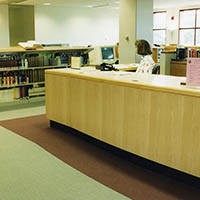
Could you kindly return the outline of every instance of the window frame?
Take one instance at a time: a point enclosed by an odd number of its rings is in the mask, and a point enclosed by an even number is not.
[[[200,31],[200,25],[198,28],[197,23],[197,13],[198,9],[200,12],[200,8],[192,8],[188,9],[183,9],[179,10],[179,19],[178,34],[178,42],[180,45],[180,34],[181,30],[194,30],[194,46],[196,46],[196,33],[197,31],[195,30],[199,29]],[[186,27],[182,28],[180,27],[181,15],[180,17],[181,13],[182,12],[187,11],[191,11],[189,10],[195,10],[195,20],[194,27],[191,27],[185,28]]]
[[[154,31],[165,31],[165,41],[164,44],[161,44],[161,45],[166,45],[166,31],[167,29],[166,29],[166,19],[165,19],[165,28],[162,29],[156,29],[156,28],[154,28],[154,21],[153,21],[153,33],[154,33]],[[157,13],[164,13],[167,14],[167,11],[155,11],[153,12],[153,18],[154,18],[154,14],[157,14]],[[153,35],[154,35],[154,34]],[[153,38],[154,39],[154,38]]]

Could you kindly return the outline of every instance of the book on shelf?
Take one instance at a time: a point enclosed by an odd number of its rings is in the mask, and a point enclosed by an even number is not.
[[[14,73],[9,73],[3,72],[5,73],[1,73],[0,80],[0,89],[2,85],[3,86],[8,86],[6,87],[13,86],[18,86],[22,84],[26,84],[29,83],[29,77],[27,72],[21,73],[12,72]]]
[[[200,58],[200,50],[193,48],[188,48],[187,55],[188,58]]]
[[[16,99],[14,100],[18,99],[22,99],[28,97],[28,95],[29,87],[24,86],[24,87],[13,88],[13,99]]]
[[[0,102],[10,102],[14,100],[13,89],[12,87],[12,89],[2,90],[0,90]]]

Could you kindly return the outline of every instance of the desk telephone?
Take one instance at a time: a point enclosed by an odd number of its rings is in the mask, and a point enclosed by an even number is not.
[[[103,62],[100,66],[100,70],[103,71],[120,71],[118,69],[114,68],[112,64],[104,63]]]

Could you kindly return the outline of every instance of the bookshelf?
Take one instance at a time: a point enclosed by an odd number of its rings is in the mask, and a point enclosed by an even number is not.
[[[160,61],[161,51],[162,53],[163,48],[161,47],[154,47],[152,50],[152,57],[155,63],[159,63]]]
[[[27,99],[31,97],[45,95],[45,78],[44,74],[46,69],[50,69],[63,68],[70,67],[71,60],[71,56],[82,56],[86,54],[94,48],[86,47],[44,47],[39,49],[33,50],[26,50],[20,47],[11,47],[9,48],[0,48],[0,103],[4,102],[8,102],[18,100]]]

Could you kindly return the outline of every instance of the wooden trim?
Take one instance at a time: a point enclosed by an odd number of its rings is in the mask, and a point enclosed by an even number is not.
[[[93,48],[91,47],[44,47],[40,49],[32,50],[26,50],[21,47],[6,47],[4,48],[0,48],[0,53],[23,53],[32,52],[30,53],[37,52],[45,52],[50,51],[48,52],[55,51],[64,51],[79,50],[93,50]]]
[[[180,64],[186,64],[188,62],[186,61],[171,61],[171,63]]]
[[[165,54],[172,53],[176,53],[176,51],[174,50],[164,50],[160,53]]]
[[[181,9],[178,11],[182,11],[195,10],[200,10],[200,8],[188,8],[186,9]]]
[[[159,31],[163,30],[166,31],[166,27],[165,29],[153,29],[153,31]]]
[[[160,13],[167,13],[167,11],[154,11],[153,14]]]

